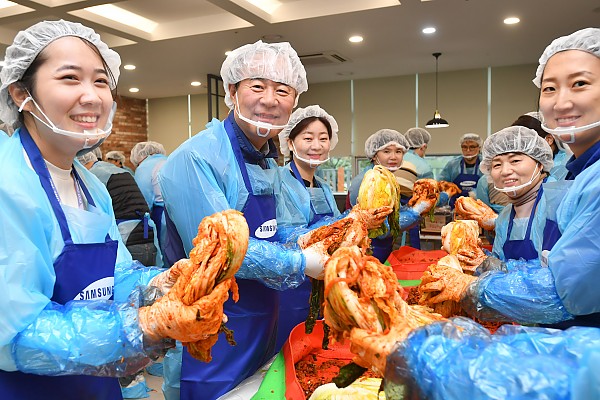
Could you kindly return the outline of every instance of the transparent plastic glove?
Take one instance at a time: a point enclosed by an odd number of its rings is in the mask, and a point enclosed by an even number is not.
[[[492,256],[489,256],[476,268],[475,275],[479,276],[486,272],[491,271],[496,271],[507,272],[507,268],[506,263],[496,257]]]
[[[442,207],[448,205],[449,203],[450,196],[445,192],[440,192],[438,201],[436,205],[436,207]]]
[[[324,276],[324,267],[330,256],[325,249],[324,242],[318,242],[302,250],[305,260],[305,275],[315,279],[323,280]]]
[[[389,214],[393,212],[393,207],[389,206],[383,206],[378,208],[372,209],[367,210],[361,209],[355,206],[348,215],[348,217],[359,220],[365,225],[367,229],[375,229],[381,226],[384,222]]]
[[[156,301],[153,305],[139,308],[139,323],[144,335],[154,340],[165,338],[171,338],[183,342],[196,342],[217,334],[223,320],[223,303],[228,299],[228,291],[232,281],[228,279],[219,284],[209,293],[190,305],[186,305],[178,298],[173,291]]]
[[[156,276],[150,281],[149,286],[153,286],[159,289],[163,294],[167,294],[173,286],[181,274],[182,260],[179,260],[170,268],[162,272]]]
[[[470,284],[478,278],[465,274],[452,267],[437,265],[435,268],[429,269],[423,274],[419,288],[419,293],[441,292],[427,299],[422,305],[432,306],[434,304],[449,300],[459,302]]]

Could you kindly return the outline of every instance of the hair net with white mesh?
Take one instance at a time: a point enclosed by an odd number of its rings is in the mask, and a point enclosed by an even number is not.
[[[125,152],[114,150],[112,151],[107,152],[105,156],[107,160],[113,160],[121,162],[124,165],[126,161],[126,157],[124,153]]]
[[[415,127],[408,129],[404,135],[408,142],[410,146],[410,148],[415,149],[420,147],[424,145],[424,144],[428,144],[431,139],[431,134],[426,130],[422,128],[418,127]]]
[[[102,154],[100,148],[96,148],[92,150],[81,155],[76,157],[80,163],[84,165],[90,162],[94,162],[102,159]]]
[[[483,142],[482,141],[481,137],[477,134],[473,133],[467,133],[463,135],[462,135],[459,141],[460,146],[461,145],[466,141],[474,141],[481,147]]]
[[[31,64],[43,49],[56,40],[63,37],[72,36],[87,40],[95,46],[108,66],[115,81],[110,83],[110,88],[114,90],[120,74],[119,69],[121,62],[120,56],[106,45],[95,31],[79,23],[75,23],[63,20],[56,21],[43,21],[17,33],[12,43],[6,50],[4,61],[5,65],[0,72],[0,119],[10,125],[18,121],[18,108],[14,103],[8,92],[9,85],[20,80]]]
[[[135,166],[137,166],[147,157],[151,155],[157,154],[161,154],[166,155],[166,152],[162,144],[154,141],[147,141],[145,142],[139,142],[132,148],[130,158],[131,163]]]
[[[480,165],[480,170],[485,174],[489,175],[493,158],[499,155],[509,153],[522,153],[541,163],[544,171],[549,172],[553,166],[553,155],[552,150],[546,140],[539,136],[535,130],[520,126],[510,126],[499,131],[488,137],[485,141],[482,148],[482,161]]]
[[[548,45],[539,59],[539,63],[533,83],[539,88],[541,87],[541,81],[545,67],[549,59],[558,52],[569,50],[579,50],[587,52],[599,57],[600,57],[600,28],[585,28],[566,36],[560,37],[552,41],[550,45]]]
[[[334,149],[338,142],[338,125],[335,119],[318,105],[311,105],[304,108],[298,108],[292,113],[289,121],[285,128],[279,133],[280,150],[284,156],[289,157],[290,155],[290,150],[288,143],[289,136],[292,130],[302,121],[307,118],[314,117],[318,117],[325,118],[329,123],[331,127],[332,135],[330,139],[330,150]]]
[[[410,147],[406,138],[396,130],[388,129],[381,129],[369,137],[365,142],[365,154],[370,160],[374,157],[378,151],[382,150],[391,145],[394,145],[403,149],[405,153]]]
[[[288,42],[274,43],[265,43],[259,40],[255,43],[242,46],[232,51],[223,62],[220,73],[225,91],[225,103],[232,110],[234,105],[229,93],[229,85],[238,83],[246,79],[266,79],[287,85],[296,90],[296,102],[300,94],[308,90],[306,72],[296,52]]]

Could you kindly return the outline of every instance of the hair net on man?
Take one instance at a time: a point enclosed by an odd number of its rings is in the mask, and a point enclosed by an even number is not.
[[[414,127],[409,129],[408,129],[404,135],[407,140],[409,144],[411,149],[415,149],[419,148],[425,144],[428,144],[431,139],[431,134],[426,130],[422,128],[418,127]]]
[[[365,154],[370,160],[374,157],[378,151],[382,150],[391,145],[393,145],[402,148],[405,153],[410,147],[408,142],[405,137],[396,130],[388,129],[381,129],[366,139],[365,146]]]
[[[288,42],[274,43],[266,43],[260,41],[242,46],[232,51],[223,62],[220,73],[222,78],[225,91],[225,103],[232,110],[234,105],[229,93],[229,85],[238,83],[246,79],[266,79],[287,85],[296,90],[296,105],[300,94],[309,90],[305,70],[298,55]]]
[[[121,162],[124,165],[126,161],[126,157],[124,153],[125,152],[114,150],[106,153],[106,156],[105,156],[107,160],[112,160]]]
[[[335,119],[318,105],[311,105],[304,108],[299,108],[293,112],[286,127],[279,134],[280,149],[282,154],[286,157],[290,157],[290,149],[288,145],[288,141],[291,131],[302,121],[311,117],[317,117],[324,118],[330,123],[332,134],[330,140],[330,150],[334,149],[338,142],[338,125]]]
[[[522,153],[541,163],[544,171],[549,172],[552,168],[554,164],[552,150],[546,140],[539,136],[535,130],[520,126],[510,126],[495,133],[486,139],[482,148],[482,161],[480,165],[480,170],[485,174],[489,175],[493,158],[499,155],[509,153]]]
[[[1,84],[0,89],[0,119],[10,125],[14,125],[18,120],[18,108],[13,101],[8,91],[9,85],[20,80],[39,53],[54,41],[60,38],[70,36],[78,37],[87,40],[96,47],[109,68],[114,80],[109,83],[111,89],[115,89],[120,73],[119,69],[121,62],[120,56],[106,45],[95,31],[78,23],[62,20],[56,21],[42,21],[18,33],[15,37],[12,44],[7,48],[3,67],[0,73]]]
[[[549,59],[558,52],[570,50],[579,50],[587,52],[599,57],[600,57],[600,28],[584,28],[569,35],[560,37],[552,41],[550,45],[548,45],[539,59],[539,63],[533,83],[539,88],[541,87],[541,82],[545,67]]]
[[[151,155],[157,154],[161,154],[166,155],[166,152],[162,144],[154,141],[147,141],[138,143],[133,147],[131,151],[130,160],[132,164],[137,167],[145,158]]]
[[[480,146],[482,146],[482,141],[481,137],[477,134],[473,133],[467,133],[463,135],[462,135],[459,141],[460,146],[461,145],[466,141],[474,141]]]

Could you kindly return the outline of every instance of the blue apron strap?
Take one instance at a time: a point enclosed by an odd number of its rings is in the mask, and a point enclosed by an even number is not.
[[[533,220],[535,216],[537,206],[540,200],[544,187],[540,186],[533,206],[529,217],[527,229],[523,240],[528,240],[530,237]],[[513,221],[516,214],[515,210],[513,205],[511,211],[507,234],[507,240],[510,240],[510,236],[512,231],[513,225]]]
[[[238,142],[234,132],[234,128],[229,118],[226,118],[224,122],[225,126],[225,130],[227,134],[233,150],[234,154],[242,175],[244,182],[246,188],[251,195],[253,193],[252,188],[247,170],[241,150]]]
[[[34,170],[37,174],[54,212],[59,224],[63,240],[66,243],[72,243],[71,236],[65,215],[60,204],[58,194],[53,184],[47,167],[39,149],[31,137],[24,125],[20,130],[20,140],[28,156]]]
[[[290,163],[290,167],[296,179],[300,182],[303,187],[305,187],[304,179],[302,178],[300,173],[293,159]],[[311,198],[310,203],[311,204],[309,204],[314,217],[313,216],[313,220],[308,223],[311,224],[317,222],[319,218],[318,219],[318,214],[315,209]],[[320,188],[320,183],[316,182],[318,188]],[[331,213],[326,216],[329,216],[333,215],[332,211]]]

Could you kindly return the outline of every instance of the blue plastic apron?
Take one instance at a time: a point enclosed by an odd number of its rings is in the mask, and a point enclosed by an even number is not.
[[[539,256],[531,237],[531,229],[535,215],[537,206],[540,200],[543,191],[542,186],[540,186],[533,206],[529,218],[526,232],[524,238],[521,240],[510,240],[510,238],[513,226],[513,223],[516,213],[513,206],[511,210],[507,234],[507,239],[503,246],[503,251],[506,259],[517,259],[522,258],[528,261],[530,260],[537,259]]]
[[[451,208],[454,208],[454,204],[457,198],[461,196],[469,196],[469,192],[476,190],[477,183],[480,177],[477,173],[480,162],[478,157],[476,160],[475,165],[472,173],[467,173],[467,169],[464,157],[461,161],[461,172],[453,181],[461,190],[460,194],[452,197],[450,200],[450,204]]]
[[[255,373],[275,353],[276,327],[279,304],[279,297],[277,291],[266,287],[262,283],[253,280],[237,279],[240,300],[236,304],[230,299],[224,304],[224,311],[228,318],[227,327],[233,330],[237,346],[230,346],[222,334],[212,350],[213,360],[209,363],[204,363],[192,358],[184,347],[181,377],[181,399],[215,399],[237,386],[241,381]],[[256,237],[256,233],[261,227],[268,226],[267,222],[276,220],[276,204],[274,195],[254,195],[241,151],[230,120],[225,119],[225,128],[248,192],[248,199],[242,211],[248,224],[251,236]],[[263,239],[273,241],[277,238],[276,232],[272,237]]]
[[[277,336],[276,350],[280,350],[283,346],[293,328],[300,323],[305,321],[308,315],[310,294],[312,290],[312,286],[311,279],[307,278],[299,287],[279,292],[280,302]],[[312,218],[309,224],[310,226],[325,217],[334,215],[333,211],[325,196],[325,192],[317,181],[318,188],[307,188],[310,195],[310,205],[312,214]],[[302,186],[306,186],[302,178],[294,161],[290,161],[290,167],[295,177]]]
[[[56,280],[51,300],[60,304],[86,296],[86,289],[103,278],[114,278],[114,267],[116,262],[118,242],[112,239],[107,235],[104,243],[77,244],[73,243],[66,218],[46,165],[38,148],[26,130],[21,127],[20,134],[21,142],[39,179],[47,195],[59,224],[65,245],[62,252],[54,262]],[[26,399],[64,400],[71,399],[122,399],[121,390],[117,378],[113,378],[77,375],[57,376],[46,376],[14,372],[0,371],[0,399]],[[73,167],[74,175],[86,197],[89,205],[95,206],[91,195]]]

